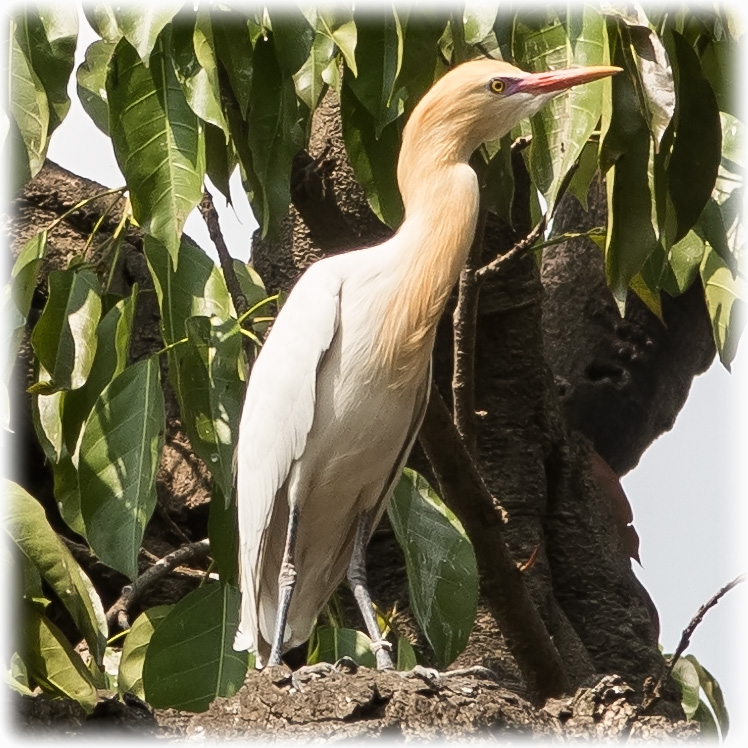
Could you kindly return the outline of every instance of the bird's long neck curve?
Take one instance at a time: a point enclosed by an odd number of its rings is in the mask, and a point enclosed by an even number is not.
[[[458,278],[474,238],[479,208],[478,178],[467,162],[478,142],[465,137],[466,128],[441,116],[434,118],[431,109],[418,106],[408,122],[404,132],[398,167],[398,180],[405,209],[405,218],[396,236],[399,257],[393,279],[395,295],[382,320],[383,359],[390,369],[398,373],[394,382],[404,382],[411,376],[422,376],[421,370],[429,361],[436,326],[450,292]]]

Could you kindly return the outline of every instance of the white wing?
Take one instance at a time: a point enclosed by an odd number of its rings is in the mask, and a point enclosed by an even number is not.
[[[237,495],[242,603],[240,622],[234,643],[235,650],[258,651],[258,588],[262,559],[262,540],[271,518],[276,495],[286,479],[294,461],[302,455],[314,419],[317,372],[321,359],[332,343],[339,321],[342,278],[330,267],[335,264],[324,259],[309,268],[295,286],[281,310],[251,372],[241,419],[237,449]]]

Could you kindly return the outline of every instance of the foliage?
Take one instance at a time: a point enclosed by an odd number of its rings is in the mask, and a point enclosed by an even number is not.
[[[722,692],[718,682],[698,661],[693,655],[687,655],[678,659],[674,667],[672,675],[681,688],[681,703],[687,719],[694,719],[700,723],[702,732],[707,736],[724,740],[728,732],[730,723]]]
[[[733,96],[734,76],[730,61],[740,33],[723,11],[658,10],[648,14],[636,3],[625,11],[593,6],[528,9],[520,5],[470,4],[465,9],[425,11],[398,5],[371,12],[346,6],[269,9],[212,4],[192,13],[179,3],[162,3],[147,14],[106,2],[86,9],[86,19],[98,35],[76,73],[77,93],[92,121],[109,137],[128,187],[129,203],[106,261],[94,267],[84,255],[48,275],[45,307],[37,320],[28,317],[51,226],[29,239],[15,261],[3,300],[10,331],[6,379],[27,329],[34,352],[33,415],[37,438],[54,473],[55,497],[64,523],[85,539],[102,562],[135,579],[143,534],[156,504],[156,478],[165,428],[162,374],[168,375],[191,446],[212,473],[213,493],[209,532],[221,582],[202,587],[169,610],[153,609],[137,620],[124,642],[118,683],[146,696],[155,705],[200,709],[238,687],[248,664],[230,650],[236,612],[236,565],[232,460],[247,364],[242,335],[257,345],[267,327],[268,297],[260,279],[241,263],[234,264],[252,313],[238,319],[221,271],[182,232],[186,217],[202,198],[206,174],[224,194],[237,167],[263,236],[276,236],[291,201],[291,168],[295,154],[308,144],[313,113],[330,88],[340,97],[343,137],[353,169],[375,214],[394,228],[403,217],[394,168],[404,122],[425,90],[454,64],[489,53],[528,70],[584,64],[620,64],[624,73],[564,95],[501,143],[488,144],[477,153],[486,205],[508,221],[515,194],[508,146],[516,135],[533,136],[523,155],[529,179],[551,209],[559,198],[571,169],[578,168],[569,190],[583,200],[596,172],[606,176],[609,221],[601,239],[608,281],[621,308],[631,287],[657,312],[661,293],[675,296],[702,282],[720,357],[727,367],[735,355],[745,301],[742,220],[742,124]],[[12,484],[4,517],[24,582],[24,638],[13,661],[18,690],[38,685],[52,693],[70,695],[92,708],[107,633],[98,596],[43,516],[40,503]],[[459,526],[420,477],[408,473],[397,490],[389,515],[407,557],[412,607],[439,664],[450,663],[464,647],[475,613],[477,574],[470,546]],[[13,11],[9,28],[10,134],[6,146],[14,164],[14,187],[22,184],[41,169],[50,139],[66,113],[78,26],[71,8],[27,5]],[[111,271],[124,230],[135,222],[145,233],[145,253],[160,309],[164,350],[135,362],[129,350],[140,291],[120,299],[109,292]],[[310,659],[329,659],[344,653],[366,658],[367,637],[342,627],[318,628]],[[89,669],[46,615],[41,579],[68,610],[91,652],[94,666]],[[721,697],[692,662],[719,723]],[[399,638],[398,665],[410,668],[417,656],[407,639]],[[468,579],[468,601],[455,605],[455,585]],[[184,666],[200,666],[201,677],[187,689]],[[449,556],[432,554],[436,538]]]

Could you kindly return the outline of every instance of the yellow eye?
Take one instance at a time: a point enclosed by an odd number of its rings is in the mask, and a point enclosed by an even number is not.
[[[490,88],[492,92],[497,93],[502,93],[505,88],[505,82],[500,78],[496,78],[490,81]]]

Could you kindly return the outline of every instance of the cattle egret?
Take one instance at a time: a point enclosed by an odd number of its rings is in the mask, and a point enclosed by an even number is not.
[[[443,76],[417,104],[404,130],[397,174],[406,218],[394,237],[381,244],[316,261],[302,276],[284,304],[253,367],[248,384],[237,446],[237,497],[240,544],[241,616],[234,649],[255,651],[257,666],[280,664],[283,651],[307,641],[319,613],[346,574],[363,616],[380,669],[392,668],[388,642],[381,635],[366,584],[365,549],[401,473],[422,422],[430,385],[430,361],[437,323],[474,239],[479,206],[478,180],[467,159],[485,141],[499,138],[559,93],[575,85],[613,75],[619,68],[599,66],[530,74],[504,62],[486,59],[464,63]]]

